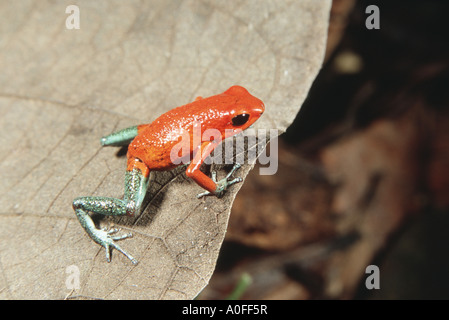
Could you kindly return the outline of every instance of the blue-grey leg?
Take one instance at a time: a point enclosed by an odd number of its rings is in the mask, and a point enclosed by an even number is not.
[[[109,263],[111,261],[110,256],[111,250],[114,248],[119,251],[132,261],[133,264],[137,264],[137,260],[119,246],[114,242],[132,236],[131,233],[119,236],[113,236],[119,230],[113,229],[109,231],[101,229],[97,229],[89,213],[95,213],[110,216],[132,215],[140,213],[142,203],[148,187],[148,171],[142,172],[138,167],[126,172],[125,181],[125,191],[124,200],[120,199],[104,197],[82,197],[76,198],[73,202],[73,207],[80,223],[92,240],[101,245],[106,249],[106,258]]]
[[[104,146],[122,146],[127,145],[137,136],[138,132],[138,126],[131,126],[133,127],[126,128],[101,138],[101,145]]]

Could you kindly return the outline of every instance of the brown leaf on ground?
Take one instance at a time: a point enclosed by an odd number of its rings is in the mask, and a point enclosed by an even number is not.
[[[151,121],[167,110],[191,101],[197,96],[207,96],[222,92],[232,85],[241,84],[266,103],[266,113],[255,127],[284,130],[292,121],[304,99],[321,65],[324,54],[330,1],[303,0],[299,1],[238,1],[226,3],[219,1],[77,1],[80,12],[80,30],[66,28],[66,8],[71,1],[43,2],[3,2],[0,6],[1,18],[0,25],[0,111],[0,170],[1,174],[0,225],[0,297],[12,299],[57,299],[80,296],[113,299],[192,299],[206,286],[212,274],[226,228],[232,202],[240,186],[233,187],[223,199],[199,200],[194,196],[202,190],[179,171],[155,175],[148,197],[149,206],[141,217],[113,221],[135,235],[121,244],[141,262],[136,267],[115,251],[110,264],[105,262],[104,250],[90,240],[80,226],[70,205],[76,196],[93,195],[122,197],[125,160],[115,148],[100,148],[99,138],[117,129]],[[67,284],[67,279],[79,273],[79,289]],[[246,165],[238,173],[244,178],[252,165]],[[112,222],[106,219],[100,225],[108,225]]]

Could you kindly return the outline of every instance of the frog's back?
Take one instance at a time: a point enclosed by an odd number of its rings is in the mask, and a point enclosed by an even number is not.
[[[218,101],[214,101],[214,96],[173,109],[162,115],[148,125],[143,125],[137,136],[131,143],[128,148],[128,157],[138,158],[146,164],[150,170],[157,170],[161,171],[168,170],[180,164],[179,158],[183,158],[183,163],[190,161],[193,151],[193,128],[194,124],[201,124],[201,133],[208,128],[220,128],[219,116],[217,116],[217,112],[213,105],[217,105]],[[206,105],[210,107],[205,108]]]
[[[167,170],[190,161],[194,152],[200,144],[205,130],[212,129],[218,130],[223,140],[227,135],[232,135],[248,126],[260,117],[264,109],[262,101],[251,95],[245,88],[238,86],[233,86],[223,93],[206,98],[198,98],[193,102],[171,110],[162,115],[149,125],[139,126],[137,137],[130,144],[128,150],[128,158],[137,158],[144,162],[150,170]],[[243,123],[234,123],[234,116],[245,115]],[[253,120],[248,121],[250,113]],[[194,127],[200,129],[194,131]]]

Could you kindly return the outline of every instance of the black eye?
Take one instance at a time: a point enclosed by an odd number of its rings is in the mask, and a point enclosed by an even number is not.
[[[241,126],[245,124],[249,119],[249,114],[242,114],[238,115],[233,118],[232,119],[232,124],[235,126]]]

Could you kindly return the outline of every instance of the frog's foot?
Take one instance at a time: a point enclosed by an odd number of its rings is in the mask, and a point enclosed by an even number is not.
[[[93,230],[92,235],[93,240],[104,247],[106,251],[106,258],[109,263],[111,260],[111,250],[116,249],[128,258],[135,265],[139,262],[114,242],[120,240],[132,237],[132,234],[130,233],[122,235],[111,236],[121,230],[115,228],[108,231],[104,229],[98,230]]]
[[[217,184],[217,187],[214,193],[208,191],[201,193],[197,195],[197,198],[200,198],[204,196],[213,195],[217,196],[218,198],[222,197],[227,188],[232,185],[243,181],[243,179],[239,177],[233,179],[229,181],[228,180],[233,174],[236,170],[238,170],[241,166],[240,164],[236,163],[232,169],[227,175],[226,177],[218,181],[217,180],[217,175],[216,171],[212,171],[211,177],[213,181]]]

